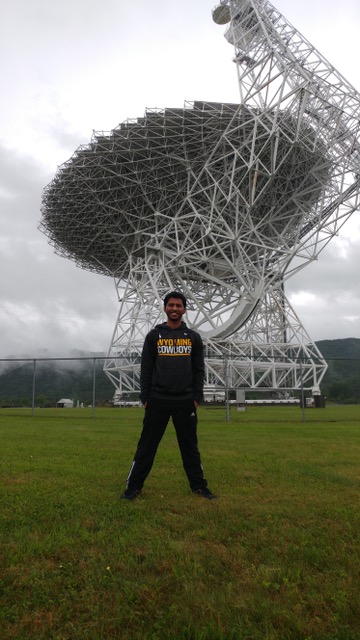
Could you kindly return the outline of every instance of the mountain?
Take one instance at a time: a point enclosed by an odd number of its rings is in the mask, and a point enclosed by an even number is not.
[[[316,343],[328,365],[327,371],[322,382],[321,391],[327,398],[336,402],[360,403],[360,339],[356,338],[345,338],[347,339],[325,340],[321,340]]]
[[[111,402],[115,388],[103,371],[104,354],[87,354],[77,351],[72,353],[71,358],[59,360],[36,359],[35,375],[35,401],[37,406],[52,406],[62,398],[69,398],[79,403],[91,404],[93,395],[93,370],[95,357],[95,392],[96,403],[100,404]],[[320,389],[329,401],[351,403],[360,403],[360,338],[347,338],[346,339],[322,340],[316,343],[320,351],[329,365]],[[15,359],[8,362],[0,362],[0,406],[31,406],[34,374],[34,359],[25,360]],[[136,392],[133,399],[138,399]]]
[[[69,398],[84,405],[92,403],[93,391],[93,370],[95,357],[95,394],[96,402],[100,404],[111,401],[114,394],[115,388],[103,371],[104,356],[94,355],[88,356],[73,356],[78,359],[48,360],[36,360],[35,377],[35,402],[37,406],[52,406],[62,398]],[[27,406],[31,405],[34,376],[34,360],[24,361],[18,360],[5,363],[1,363],[2,367],[0,375],[0,406],[6,406],[16,405]]]

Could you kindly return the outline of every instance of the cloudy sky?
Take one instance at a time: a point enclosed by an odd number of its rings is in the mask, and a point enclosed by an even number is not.
[[[88,143],[93,130],[109,131],[125,119],[141,116],[146,107],[181,107],[185,100],[238,101],[238,93],[232,47],[223,39],[223,28],[214,24],[210,15],[216,0],[136,0],[65,0],[55,3],[48,0],[13,0],[2,7],[0,48],[1,70],[0,142],[0,356],[68,355],[72,349],[103,352],[108,349],[116,319],[118,306],[115,288],[111,279],[84,271],[68,260],[55,255],[45,236],[38,231],[42,190],[52,179],[58,166],[68,159],[79,145]],[[356,212],[314,264],[309,266],[287,284],[288,296],[312,339],[360,337],[360,214]],[[359,0],[277,0],[274,4],[359,91],[360,73],[358,50],[360,19]]]

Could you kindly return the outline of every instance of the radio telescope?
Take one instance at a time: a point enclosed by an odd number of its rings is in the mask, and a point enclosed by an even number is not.
[[[143,117],[128,120],[109,133],[95,132],[89,145],[81,147],[58,170],[54,180],[44,189],[41,227],[58,254],[74,260],[82,268],[114,277],[121,307],[104,369],[120,393],[137,390],[139,385],[139,357],[145,335],[162,317],[162,299],[169,290],[180,289],[188,297],[188,323],[202,334],[206,347],[206,387],[210,392],[227,385],[234,388],[281,390],[319,387],[327,365],[285,297],[284,282],[313,260],[359,206],[360,95],[267,0],[223,0],[213,11],[213,21],[226,27],[225,37],[232,46],[239,90],[239,103],[186,102],[183,108],[147,109]]]

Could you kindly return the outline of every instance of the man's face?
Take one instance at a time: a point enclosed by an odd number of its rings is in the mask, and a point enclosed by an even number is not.
[[[174,322],[181,320],[182,317],[186,310],[183,303],[181,299],[175,298],[170,298],[164,308],[165,313],[168,319]]]

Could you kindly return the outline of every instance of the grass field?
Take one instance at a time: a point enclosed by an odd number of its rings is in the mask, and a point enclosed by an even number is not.
[[[0,636],[4,640],[360,640],[359,511],[360,407],[328,407],[324,409],[307,409],[304,424],[299,407],[252,407],[243,412],[232,411],[231,423],[226,423],[224,409],[199,408],[199,441],[206,478],[219,500],[207,501],[191,494],[182,468],[172,425],[168,428],[141,497],[132,504],[119,500],[141,428],[142,409],[97,409],[93,420],[90,410],[38,410],[33,418],[27,410],[0,410],[1,466],[1,591]]]

